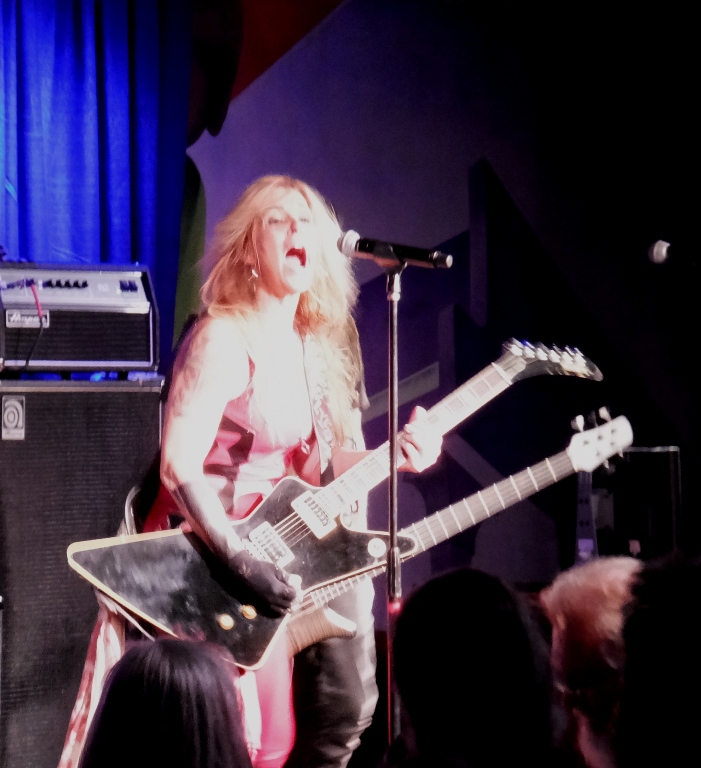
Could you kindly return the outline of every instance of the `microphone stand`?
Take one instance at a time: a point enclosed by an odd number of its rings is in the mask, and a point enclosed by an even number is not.
[[[388,738],[390,746],[401,732],[401,711],[400,702],[394,687],[392,663],[392,646],[402,598],[401,573],[401,560],[398,542],[397,478],[398,460],[398,304],[401,294],[401,274],[407,265],[411,265],[429,268],[448,268],[452,265],[453,257],[439,252],[363,239],[351,229],[339,241],[339,248],[345,255],[369,259],[385,270],[387,278],[387,297],[389,304],[389,350],[388,423],[390,456],[389,493],[389,546],[387,556],[387,655],[388,719]]]
[[[403,262],[387,268],[387,295],[389,314],[389,353],[388,422],[390,457],[389,496],[389,545],[387,561],[387,675],[388,705],[388,738],[390,746],[400,734],[401,726],[401,709],[399,699],[394,688],[393,663],[393,655],[392,648],[397,618],[401,607],[402,592],[401,577],[401,562],[397,536],[398,530],[397,478],[398,456],[398,332],[398,303],[401,296],[401,274],[405,266]]]

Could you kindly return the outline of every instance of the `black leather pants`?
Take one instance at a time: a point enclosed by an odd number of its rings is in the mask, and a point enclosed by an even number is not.
[[[372,595],[368,588],[361,591],[355,590],[331,602],[330,607],[358,625],[358,632],[354,638],[334,638],[316,643],[295,656],[293,686],[297,734],[293,750],[284,768],[345,768],[364,731],[371,722],[378,696],[375,674],[376,659],[373,622],[371,609]]]

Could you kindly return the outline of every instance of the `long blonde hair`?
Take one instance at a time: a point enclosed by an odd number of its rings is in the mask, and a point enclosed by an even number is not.
[[[317,191],[302,181],[284,175],[268,175],[252,183],[243,193],[232,210],[216,227],[210,253],[216,263],[201,290],[201,298],[207,313],[215,317],[233,317],[248,337],[254,334],[256,310],[256,281],[252,276],[251,267],[256,264],[256,240],[264,211],[279,190],[297,190],[308,203],[318,234],[319,251],[311,287],[301,294],[295,316],[295,328],[302,338],[312,335],[321,349],[329,391],[331,408],[337,442],[342,443],[352,437],[352,410],[358,406],[358,387],[361,374],[361,362],[356,329],[352,315],[358,297],[358,289],[349,260],[338,250],[338,240],[342,233],[334,212]]]

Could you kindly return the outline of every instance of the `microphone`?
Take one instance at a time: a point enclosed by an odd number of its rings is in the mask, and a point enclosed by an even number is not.
[[[374,260],[381,267],[391,267],[400,264],[432,268],[451,268],[453,261],[453,256],[439,251],[389,243],[363,238],[356,231],[350,230],[343,234],[338,243],[339,250],[348,257],[354,257]]]
[[[658,240],[648,248],[648,257],[651,262],[655,264],[662,264],[668,260],[670,251],[670,243],[663,240]]]

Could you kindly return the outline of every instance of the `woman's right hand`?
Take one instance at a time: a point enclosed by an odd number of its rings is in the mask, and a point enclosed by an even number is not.
[[[243,602],[250,600],[261,612],[275,616],[281,616],[288,612],[297,598],[298,594],[291,582],[290,577],[285,571],[272,563],[255,559],[247,550],[241,550],[228,558],[228,564],[230,571],[241,590],[236,589],[235,597]]]

